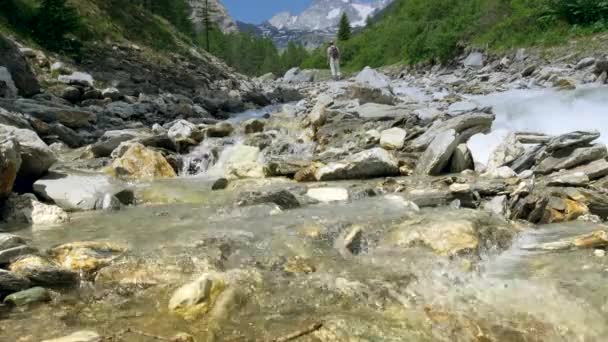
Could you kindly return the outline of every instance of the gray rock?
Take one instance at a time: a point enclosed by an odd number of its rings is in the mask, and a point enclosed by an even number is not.
[[[464,66],[467,67],[476,68],[480,68],[484,66],[484,56],[482,53],[478,52],[471,52],[463,62]]]
[[[21,96],[31,96],[40,92],[40,86],[35,75],[29,65],[26,59],[21,52],[16,44],[3,36],[0,36],[0,60],[3,66],[7,68],[11,75],[15,85]]]
[[[9,270],[21,276],[29,279],[33,284],[43,286],[49,286],[53,287],[58,286],[72,286],[78,283],[79,279],[78,273],[72,271],[58,266],[55,264],[41,257],[33,255],[27,255],[15,261],[9,266]]]
[[[39,287],[34,287],[29,289],[14,293],[8,296],[4,299],[4,303],[16,306],[22,306],[31,304],[39,302],[47,302],[51,300],[50,293],[45,288]]]
[[[84,86],[93,87],[95,82],[92,76],[89,74],[81,72],[74,72],[70,75],[60,75],[58,78],[59,81],[66,84]]]
[[[566,172],[560,174],[560,173],[552,175],[547,179],[547,186],[573,186],[575,187],[580,186],[584,186],[588,185],[590,181],[589,177],[582,172]]]
[[[6,249],[0,251],[0,265],[8,264],[21,256],[27,255],[36,251],[35,249],[26,245],[18,246]]]
[[[608,72],[608,59],[605,59],[597,61],[594,70],[594,74],[599,75],[603,75],[603,74]]]
[[[581,172],[587,176],[591,180],[598,179],[608,175],[608,161],[605,159],[600,159],[590,163],[586,165],[580,166],[570,170],[567,172],[574,173]]]
[[[345,231],[334,241],[334,246],[343,257],[348,257],[353,255],[357,255],[361,253],[363,248],[363,229],[359,226],[355,226]]]
[[[137,138],[148,136],[147,134],[138,130],[131,129],[121,130],[107,131],[98,139],[100,140],[91,146],[90,150],[95,158],[105,157],[109,157],[114,150],[122,143]]]
[[[318,181],[336,180],[345,179],[361,179],[381,177],[395,176],[399,174],[399,170],[398,161],[388,152],[381,148],[374,148],[369,150],[363,151],[348,157],[340,163],[331,163],[319,169],[315,172],[315,176]]]
[[[573,146],[587,145],[600,137],[600,131],[575,131],[552,138],[547,144],[546,151],[549,153],[562,149]]]
[[[459,173],[465,170],[473,170],[475,169],[472,155],[466,144],[459,144],[454,151],[452,158],[450,162],[450,172],[455,173]]]
[[[367,119],[372,119],[381,120],[392,119],[408,115],[409,111],[407,107],[402,106],[398,106],[388,105],[376,103],[365,103],[360,106],[356,107],[355,112],[360,118]]]
[[[0,293],[14,292],[23,290],[27,289],[31,287],[31,283],[28,279],[6,270],[0,269]]]
[[[42,198],[52,201],[62,208],[68,211],[89,210],[94,210],[107,194],[121,198],[120,194],[125,191],[129,192],[126,185],[104,174],[72,173],[52,173],[47,176],[35,182],[33,187],[36,194]],[[132,203],[122,203],[127,205]]]
[[[25,194],[21,195],[13,194],[6,200],[6,202],[0,210],[0,215],[5,222],[14,223],[21,223],[35,225],[52,225],[65,223],[69,221],[69,216],[64,210],[57,206],[39,202],[33,194]]]
[[[56,138],[57,139],[72,148],[77,148],[83,146],[85,143],[85,139],[82,135],[70,128],[65,126],[60,123],[53,123],[48,126],[48,130],[47,134],[45,138],[48,142],[50,138],[54,138],[52,140],[56,142]]]
[[[535,64],[531,64],[524,68],[521,74],[523,78],[524,77],[528,77],[533,75],[533,74],[536,70],[538,66]]]
[[[471,113],[458,116],[445,121],[437,121],[423,134],[412,141],[412,146],[417,149],[425,149],[435,138],[438,135],[449,130],[453,130],[460,135],[460,142],[464,142],[477,133],[486,133],[490,130],[495,117],[493,114],[479,113]]]
[[[278,190],[280,191],[260,192],[248,192],[244,193],[239,196],[242,199],[237,203],[241,206],[249,206],[262,204],[273,203],[283,210],[293,209],[301,206],[300,202],[294,194],[287,190]]]
[[[70,335],[58,338],[44,340],[41,342],[102,342],[102,337],[95,332],[91,331],[79,331]]]
[[[507,166],[501,166],[503,167],[494,168],[490,170],[487,172],[487,176],[498,179],[506,179],[510,178],[517,177],[517,173],[509,167]]]
[[[506,195],[501,195],[503,196],[498,196],[489,201],[484,204],[484,209],[492,212],[500,216],[507,217],[509,216],[507,204],[508,204],[508,200]]]
[[[369,67],[366,67],[356,76],[355,81],[360,84],[373,88],[387,89],[390,90],[390,79],[385,75]]]
[[[445,170],[455,150],[459,143],[458,135],[454,129],[449,129],[438,134],[422,155],[417,164],[415,172],[420,175],[439,175]]]
[[[252,119],[248,120],[243,123],[245,134],[250,134],[263,132],[264,130],[265,125],[265,121],[260,119]]]
[[[95,209],[97,209],[107,211],[113,211],[120,210],[122,204],[120,200],[115,196],[109,193],[106,193],[99,202],[95,205]]]
[[[300,70],[302,69],[296,67],[288,70],[283,77],[283,81],[289,83],[295,83],[312,82],[314,79],[314,73],[310,71],[306,70]]]
[[[234,130],[234,128],[230,123],[226,122],[221,122],[209,127],[206,129],[206,133],[208,137],[226,137],[230,135]]]
[[[80,89],[72,86],[66,86],[61,92],[61,93],[60,97],[72,103],[76,103],[80,101],[82,94]]]
[[[596,63],[596,59],[592,57],[589,57],[581,59],[577,64],[576,63],[575,69],[578,70],[586,68],[591,66],[595,64]]]
[[[101,96],[104,98],[108,98],[112,100],[113,101],[117,101],[121,99],[122,98],[122,94],[121,93],[118,89],[114,88],[107,88],[101,91]]]
[[[556,152],[552,155],[542,160],[536,168],[534,173],[546,174],[563,169],[569,169],[594,161],[604,158],[608,155],[608,152],[605,144],[597,144],[589,147],[581,147],[565,150],[563,149]]]
[[[349,97],[352,99],[356,99],[362,104],[372,103],[388,105],[395,105],[399,100],[394,96],[389,88],[375,88],[362,84],[357,83],[349,87]]]
[[[0,107],[0,124],[17,127],[18,128],[34,130],[33,129],[30,124],[24,115],[20,113],[16,113],[10,112]]]
[[[25,240],[22,238],[16,235],[5,233],[0,233],[0,250],[3,250],[15,247],[21,246],[26,244]]]
[[[448,107],[448,114],[453,116],[460,115],[466,113],[472,112],[478,109],[479,107],[476,103],[469,101],[460,101],[462,102],[458,102],[454,103]]]
[[[169,310],[173,311],[190,307],[209,299],[213,285],[213,283],[219,281],[218,277],[210,273],[206,273],[193,282],[184,285],[175,291],[169,302]]]
[[[170,127],[167,134],[169,138],[177,144],[184,145],[197,145],[204,137],[203,132],[195,125],[185,120],[178,120]]]
[[[82,96],[82,99],[85,100],[100,100],[103,98],[101,90],[96,89],[92,88],[94,89],[90,89],[86,90]]]
[[[24,99],[20,98],[15,101],[7,102],[0,101],[0,105],[9,110],[29,115],[34,118],[47,123],[53,123],[58,122],[73,129],[90,128],[92,124],[96,123],[97,117],[94,113],[81,109],[67,105],[61,102],[41,101],[30,99]]]
[[[0,137],[0,200],[1,200],[9,196],[12,191],[13,187],[15,181],[22,162],[19,146],[17,142],[14,139],[6,137]]]
[[[20,129],[10,126],[0,125],[0,135],[13,138],[19,145],[20,155],[22,162],[17,176],[33,180],[37,179],[43,175],[57,160],[53,152],[38,136],[35,132],[25,129]]]
[[[18,94],[18,90],[16,86],[8,69],[4,67],[0,66],[0,97],[11,98],[15,98]]]
[[[228,185],[229,183],[228,179],[224,178],[219,178],[214,182],[212,186],[212,190],[216,191],[217,190],[221,190],[225,189]]]
[[[398,127],[394,127],[381,132],[380,141],[380,145],[384,148],[390,150],[398,150],[404,147],[407,132],[403,129]]]

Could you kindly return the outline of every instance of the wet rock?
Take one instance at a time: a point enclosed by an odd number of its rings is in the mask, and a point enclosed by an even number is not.
[[[95,209],[97,210],[112,211],[120,210],[122,205],[121,201],[115,196],[112,195],[108,193],[106,193],[95,205]]]
[[[123,156],[115,160],[111,166],[111,170],[116,177],[123,178],[130,178],[140,180],[150,180],[158,178],[171,178],[176,177],[176,172],[161,153],[150,149],[139,143],[135,143],[130,146]]]
[[[203,140],[204,136],[203,132],[200,131],[197,126],[185,120],[178,120],[170,127],[167,134],[170,139],[180,146],[184,146],[197,145]]]
[[[78,283],[79,277],[77,273],[59,266],[39,256],[29,255],[20,258],[9,265],[9,270],[21,276],[29,279],[34,284],[44,286],[72,286]]]
[[[77,272],[83,272],[87,274],[91,274],[108,265],[121,256],[127,251],[126,247],[106,242],[88,241],[83,242],[77,242],[65,244],[51,249],[49,253],[52,257],[61,266],[67,269]]]
[[[1,137],[0,140],[0,200],[1,200],[9,196],[12,191],[16,178],[22,162],[18,143],[13,138]]]
[[[308,274],[316,272],[316,267],[309,259],[298,256],[291,258],[287,261],[283,267],[283,271],[289,274]]]
[[[14,260],[24,255],[27,255],[36,251],[35,249],[26,245],[22,245],[14,247],[0,250],[0,265],[8,264]]]
[[[248,206],[269,203],[273,203],[277,205],[281,210],[285,210],[297,208],[301,206],[300,202],[294,194],[287,190],[278,190],[280,191],[260,192],[249,192],[241,194],[241,200],[237,203],[241,206]]]
[[[226,122],[221,122],[209,127],[206,129],[206,133],[208,137],[218,137],[216,138],[226,137],[230,135],[234,130],[234,128],[230,123]]]
[[[21,195],[13,194],[7,200],[3,208],[0,209],[0,216],[4,221],[12,223],[22,223],[36,225],[50,225],[66,223],[70,220],[69,214],[59,207],[54,205],[50,205],[39,202],[33,194],[25,194]]]
[[[109,157],[114,150],[123,142],[129,141],[139,137],[143,137],[147,135],[139,130],[125,129],[127,130],[115,130],[107,131],[101,136],[97,142],[92,145],[90,149],[93,154],[94,158]]]
[[[492,212],[500,216],[506,217],[510,216],[508,214],[508,208],[507,204],[508,200],[506,195],[501,195],[503,196],[498,196],[489,201],[484,204],[484,209]]]
[[[550,153],[573,146],[587,145],[600,137],[600,133],[597,131],[575,131],[552,138],[546,145],[546,151]]]
[[[473,252],[477,250],[480,244],[475,223],[467,220],[453,220],[449,222],[433,222],[423,228],[419,227],[412,229],[399,230],[397,235],[392,235],[397,239],[393,242],[400,246],[405,246],[424,245],[440,255],[450,256],[465,253]]]
[[[51,300],[50,293],[45,288],[39,287],[34,287],[29,289],[14,293],[8,296],[4,299],[4,303],[16,306],[23,306],[35,303],[42,302],[47,302]]]
[[[31,282],[26,278],[20,276],[12,272],[0,269],[0,293],[10,293],[27,289],[31,287]]]
[[[325,203],[331,202],[342,201],[347,201],[349,198],[349,194],[347,189],[341,188],[312,188],[307,191],[306,195],[311,198],[317,201]]]
[[[344,231],[335,241],[334,246],[343,257],[347,257],[360,254],[362,250],[363,229],[359,226],[354,226],[349,229]]]
[[[569,169],[594,161],[604,158],[608,155],[608,152],[605,144],[597,144],[589,147],[578,147],[571,149],[564,149],[557,151],[550,156],[541,161],[534,171],[537,173],[546,174],[563,169]]]
[[[0,40],[0,61],[2,61],[2,65],[7,68],[11,75],[15,85],[19,91],[19,95],[24,96],[31,96],[40,92],[40,86],[36,77],[36,76],[30,67],[26,59],[20,51],[15,43],[1,35]]]
[[[212,190],[221,190],[226,189],[227,185],[228,187],[229,181],[225,178],[219,178],[214,182],[212,186]]]
[[[61,75],[57,78],[60,82],[72,85],[76,85],[84,87],[93,87],[95,83],[93,77],[89,74],[82,72],[74,72],[69,75]]]
[[[470,113],[461,115],[445,121],[437,121],[423,134],[412,141],[412,147],[419,149],[425,149],[435,138],[439,134],[446,131],[453,130],[460,135],[460,142],[465,142],[472,136],[478,133],[485,133],[489,131],[491,127],[495,117],[493,114],[480,113]]]
[[[421,208],[426,207],[438,207],[445,206],[455,199],[452,193],[449,191],[437,189],[413,189],[407,193],[407,198],[419,207]]]
[[[168,306],[169,310],[179,315],[188,320],[194,319],[209,312],[217,299],[226,287],[226,281],[220,273],[210,272],[204,274],[193,282],[184,285],[175,291],[169,301]]]
[[[248,120],[243,123],[245,134],[250,134],[262,132],[264,131],[265,123],[265,121],[260,119],[252,119]]]
[[[87,173],[64,173],[54,172],[35,182],[33,188],[35,193],[42,198],[53,202],[67,211],[94,210],[97,204],[103,201],[104,197],[108,194],[124,200],[122,204],[128,205],[133,203],[132,198],[129,202],[129,193],[133,194],[124,184],[111,178],[103,174]]]
[[[310,164],[310,160],[305,158],[301,159],[297,156],[286,156],[266,157],[266,164],[264,167],[264,174],[268,177],[295,177],[296,173]]]
[[[454,151],[450,163],[450,172],[455,173],[459,173],[466,170],[474,170],[475,168],[473,158],[471,153],[469,149],[466,144],[459,144]]]
[[[10,126],[0,125],[0,135],[10,138],[18,143],[20,155],[22,162],[18,173],[18,177],[22,177],[33,181],[41,177],[57,160],[52,150],[39,138],[37,134],[32,131],[25,129],[20,129]]]
[[[544,210],[540,223],[550,223],[569,222],[589,213],[589,208],[583,203],[570,199],[553,196],[550,196]]]
[[[44,342],[102,342],[102,337],[95,332],[91,331],[79,331],[67,336],[41,341]]]
[[[48,142],[57,142],[57,140],[64,143],[70,147],[75,148],[80,147],[84,145],[86,140],[83,136],[72,129],[63,125],[60,123],[53,123],[48,126],[48,132],[44,138]]]
[[[72,103],[76,103],[80,101],[82,94],[80,89],[72,86],[67,86],[61,90],[61,94],[59,96],[64,99]]]
[[[16,235],[5,233],[0,233],[0,250],[3,250],[8,249],[14,247],[26,245],[26,243],[24,239]]]
[[[233,153],[230,156],[226,162],[225,167],[225,178],[229,179],[250,178],[264,178],[264,173],[263,166],[260,162],[260,148],[243,145],[239,145],[234,147]]]
[[[382,131],[380,138],[380,145],[384,148],[390,150],[398,150],[404,147],[405,139],[407,134],[405,130],[397,127],[396,127]]]
[[[399,174],[399,168],[397,160],[388,152],[381,148],[373,148],[348,157],[340,163],[331,163],[318,169],[315,173],[316,180],[321,181],[349,179],[362,179],[380,177],[395,176]]]
[[[8,69],[4,67],[0,67],[0,98],[16,98],[18,94],[18,90],[16,86]]]
[[[415,172],[420,175],[439,175],[445,170],[455,150],[459,143],[459,140],[455,130],[451,129],[440,133],[439,133],[419,159]]]
[[[317,180],[316,175],[316,173],[318,169],[318,165],[310,165],[308,166],[303,168],[297,171],[294,175],[294,179],[298,182],[313,182]]]

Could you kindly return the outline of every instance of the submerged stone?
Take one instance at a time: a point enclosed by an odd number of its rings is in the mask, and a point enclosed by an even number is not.
[[[49,292],[45,289],[41,287],[35,287],[29,289],[14,293],[8,296],[4,299],[4,303],[9,304],[16,306],[22,306],[34,303],[41,302],[46,302],[51,300]]]

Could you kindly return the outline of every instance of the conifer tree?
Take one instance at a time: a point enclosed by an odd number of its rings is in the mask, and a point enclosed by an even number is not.
[[[34,20],[35,26],[34,28],[36,40],[42,45],[55,50],[66,48],[66,34],[74,32],[78,26],[79,22],[78,14],[75,9],[67,4],[65,0],[42,0],[41,5]]]
[[[352,32],[350,21],[346,13],[343,13],[340,20],[339,25],[338,35],[337,36],[339,41],[346,41],[350,39]]]

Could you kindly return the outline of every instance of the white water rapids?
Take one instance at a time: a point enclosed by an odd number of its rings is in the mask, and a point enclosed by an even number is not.
[[[608,144],[608,87],[593,86],[580,88],[572,91],[559,91],[551,89],[533,90],[514,90],[471,98],[482,107],[492,106],[496,117],[492,133],[485,135],[481,134],[473,137],[469,142],[469,146],[476,160],[481,161],[487,161],[490,155],[503,140],[505,136],[512,132],[530,132],[557,135],[578,130],[596,130],[601,133],[600,142]]]

